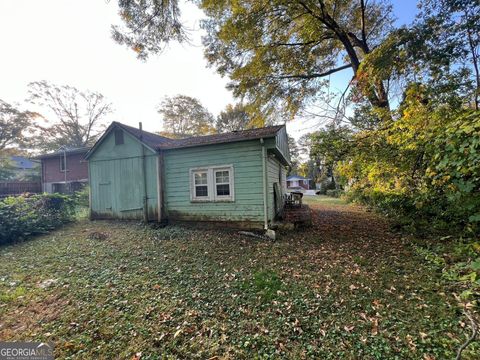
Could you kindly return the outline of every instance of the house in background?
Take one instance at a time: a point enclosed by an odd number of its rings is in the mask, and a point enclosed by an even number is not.
[[[39,161],[32,160],[23,156],[16,155],[13,155],[0,158],[0,181],[31,181],[31,182],[40,180],[40,166]]]
[[[92,218],[142,219],[146,221],[195,221],[234,222],[241,225],[267,228],[283,207],[283,195],[286,182],[286,168],[290,163],[286,126],[277,126],[174,140],[115,122],[109,127],[86,156],[88,160],[91,192],[90,212]]]
[[[41,162],[41,173],[42,191],[50,193],[71,193],[79,190],[88,183],[88,164],[85,160],[85,156],[90,148],[76,148],[63,150],[52,153],[41,155],[37,157]]]
[[[288,177],[287,176],[286,182],[287,180],[287,189],[290,190],[310,190],[310,181],[311,179],[303,177],[303,176],[296,175],[292,175]]]

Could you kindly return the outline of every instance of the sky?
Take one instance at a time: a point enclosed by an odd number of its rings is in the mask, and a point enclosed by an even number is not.
[[[162,53],[151,57],[146,61],[139,60],[133,51],[114,42],[111,37],[111,25],[120,23],[116,0],[0,0],[0,99],[18,105],[21,109],[39,110],[24,102],[27,97],[27,86],[29,82],[45,80],[58,85],[71,85],[80,89],[100,92],[112,103],[115,110],[106,120],[117,121],[133,126],[141,122],[146,131],[161,131],[161,117],[156,110],[163,97],[183,94],[198,98],[215,116],[235,99],[225,87],[229,79],[220,77],[213,68],[209,68],[203,54],[199,24],[203,13],[191,3],[182,5],[182,19],[187,27],[192,29],[190,44],[172,44]],[[417,10],[415,0],[393,0],[394,12],[398,24],[411,23]],[[318,127],[318,120],[298,118],[286,124],[288,132],[296,138]],[[351,70],[347,70],[331,78],[332,89],[341,89],[351,77]]]

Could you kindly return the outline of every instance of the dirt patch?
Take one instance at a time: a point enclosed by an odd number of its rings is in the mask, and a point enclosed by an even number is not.
[[[0,323],[0,339],[19,340],[24,340],[41,337],[46,342],[50,337],[47,330],[45,332],[45,325],[58,319],[69,302],[66,298],[58,294],[50,294],[43,299],[39,299],[28,301],[24,299],[19,299],[16,304],[10,304],[7,311],[2,312],[2,319]]]

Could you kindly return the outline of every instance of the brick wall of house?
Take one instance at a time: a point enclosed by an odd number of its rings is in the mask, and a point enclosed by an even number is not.
[[[309,190],[309,187],[308,180],[303,180],[299,182],[299,186],[307,190]]]
[[[67,182],[72,181],[80,180],[84,180],[88,179],[88,163],[84,159],[85,153],[81,153],[79,154],[75,154],[67,155]],[[58,182],[63,182],[65,178],[64,172],[60,170],[60,156],[55,157],[42,159],[42,173],[43,179],[41,180],[45,183]]]
[[[309,190],[309,187],[308,180],[299,180],[294,183],[292,182],[294,181],[287,181],[287,188],[298,187],[300,187],[306,190]]]

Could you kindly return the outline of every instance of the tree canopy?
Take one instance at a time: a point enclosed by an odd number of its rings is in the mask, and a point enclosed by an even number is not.
[[[218,132],[229,132],[234,131],[243,130],[254,127],[254,124],[251,117],[246,108],[243,104],[239,103],[234,105],[230,104],[227,105],[224,111],[219,114],[216,119],[216,128]]]
[[[328,85],[328,75],[350,68],[355,79],[363,58],[381,43],[391,28],[392,21],[391,6],[388,2],[379,0],[366,1],[340,0],[329,1],[321,0],[317,1],[309,0],[295,2],[279,0],[273,1],[246,1],[204,0],[197,3],[208,17],[202,26],[208,32],[204,39],[207,60],[223,75],[228,75],[231,80],[230,87],[236,96],[245,98],[256,112],[264,118],[281,113],[291,118],[313,101],[317,100]],[[179,18],[178,0],[166,1],[137,2],[126,0],[119,2],[125,26],[130,30],[129,35],[119,35],[116,30],[114,38],[121,43],[126,43],[138,51],[141,57],[161,51],[164,45],[173,40],[183,41],[186,37]],[[371,105],[382,108],[389,108],[388,90],[384,82],[376,81],[361,89]]]
[[[204,39],[207,60],[222,74],[228,75],[231,80],[230,87],[236,96],[244,96],[263,113],[269,113],[279,109],[285,110],[288,116],[292,117],[311,102],[317,100],[327,88],[329,75],[350,68],[354,80],[363,58],[385,38],[391,26],[391,5],[382,1],[349,1],[345,0],[325,1],[279,1],[237,2],[205,0],[201,4],[208,17],[203,26],[208,34]],[[372,106],[383,108],[389,108],[388,94],[384,83],[380,81],[371,84],[362,91]]]
[[[38,106],[50,115],[44,117],[43,121],[37,123],[38,134],[37,139],[37,146],[46,151],[55,150],[62,146],[74,148],[88,146],[92,145],[104,129],[104,121],[106,116],[112,112],[112,105],[107,101],[103,95],[97,92],[87,91],[82,91],[72,86],[64,85],[57,85],[44,81],[34,82],[29,84],[29,97],[28,101]]]
[[[31,125],[36,114],[28,111],[22,111],[10,104],[0,99],[0,151],[16,146],[17,147],[23,147],[28,141],[28,136],[31,130]]]
[[[178,138],[190,136],[211,134],[215,132],[213,115],[202,105],[198,99],[184,95],[178,95],[171,97],[165,97],[158,107],[158,113],[162,115],[163,123],[164,135],[169,135]]]
[[[179,7],[178,0],[154,0],[148,1],[126,0],[118,0],[119,14],[123,22],[123,26],[112,26],[112,35],[114,40],[133,49],[141,59],[145,59],[149,53],[156,53],[161,52],[170,41],[177,41],[181,42],[187,40],[187,33],[181,21],[181,13]]]

